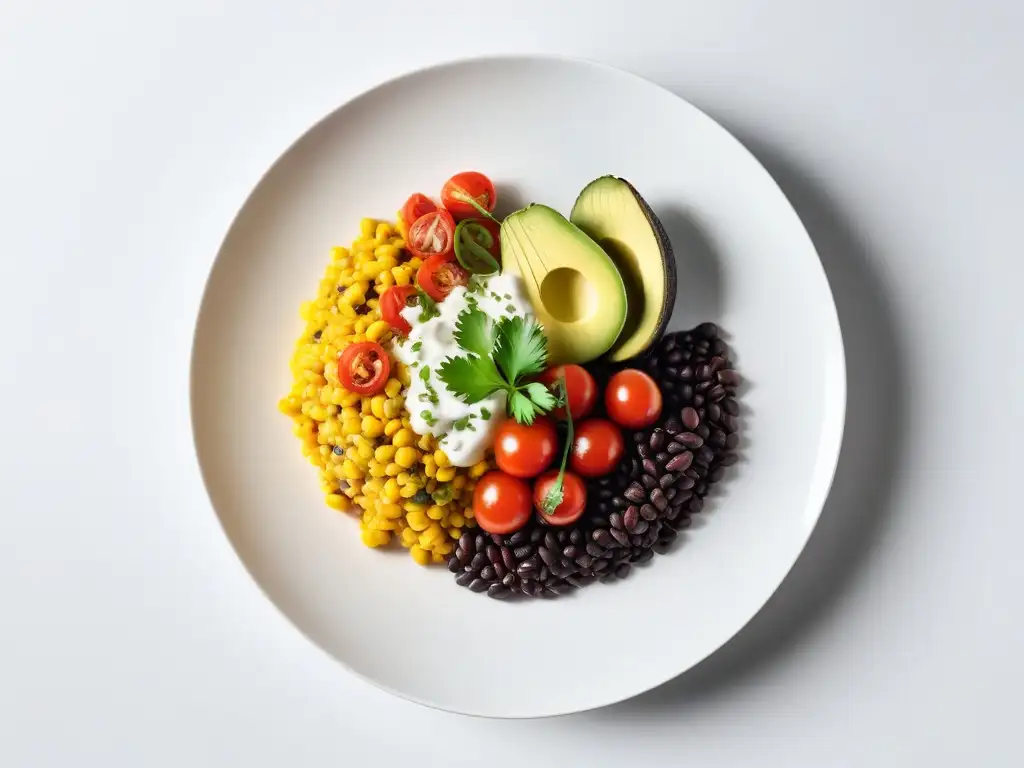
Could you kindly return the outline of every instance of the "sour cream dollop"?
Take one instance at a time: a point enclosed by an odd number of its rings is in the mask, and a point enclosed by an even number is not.
[[[434,435],[453,466],[468,467],[482,460],[488,447],[493,444],[495,432],[505,418],[506,396],[500,392],[472,404],[467,404],[449,390],[436,374],[445,359],[469,354],[457,344],[454,335],[459,314],[470,308],[470,295],[478,307],[495,322],[509,316],[532,317],[532,306],[524,291],[521,279],[514,275],[496,275],[478,280],[482,288],[471,293],[466,287],[458,286],[437,306],[439,315],[420,321],[421,307],[406,307],[401,313],[412,329],[405,339],[395,344],[394,356],[410,368],[411,383],[406,394],[406,408],[410,413],[410,421],[415,432]]]

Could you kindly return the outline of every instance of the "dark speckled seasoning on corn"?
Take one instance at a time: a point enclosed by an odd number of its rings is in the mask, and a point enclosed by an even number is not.
[[[588,504],[584,515],[574,526],[551,528],[532,520],[527,527],[509,536],[464,532],[447,564],[457,583],[496,599],[527,596],[550,599],[599,581],[611,583],[629,575],[633,566],[670,551],[693,516],[702,512],[708,491],[738,459],[739,407],[735,395],[741,379],[730,363],[728,346],[713,323],[705,323],[690,331],[667,334],[645,355],[612,368],[589,367],[602,390],[612,372],[630,366],[646,370],[658,383],[665,401],[661,420],[650,428],[626,434],[626,453],[614,473],[588,482]]]

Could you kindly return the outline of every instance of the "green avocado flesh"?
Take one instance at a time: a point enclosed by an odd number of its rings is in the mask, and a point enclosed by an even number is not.
[[[558,212],[547,206],[534,204],[509,215],[501,225],[500,234],[503,269],[521,277],[538,319],[543,326],[548,339],[549,362],[553,364],[586,362],[600,357],[615,343],[625,323],[627,306],[625,287],[618,269],[601,247]]]
[[[628,296],[629,311],[626,325],[610,352],[609,359],[613,361],[626,360],[644,351],[663,334],[671,315],[676,293],[676,266],[670,242],[658,218],[637,191],[626,180],[605,175],[585,187],[576,200],[569,219],[606,251],[622,275]]]

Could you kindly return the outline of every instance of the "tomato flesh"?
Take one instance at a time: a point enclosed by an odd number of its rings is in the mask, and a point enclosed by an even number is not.
[[[624,441],[620,428],[607,419],[594,418],[586,420],[576,425],[573,444],[570,454],[570,465],[575,472],[587,478],[601,477],[610,473],[617,467],[624,454]]]
[[[401,214],[403,220],[407,226],[411,226],[416,220],[425,215],[437,211],[438,209],[435,203],[428,197],[420,193],[415,193],[408,198],[402,209]]]
[[[532,502],[530,489],[526,482],[520,479],[499,471],[491,471],[483,476],[478,482],[474,492],[473,505],[474,518],[484,531],[495,534],[509,534],[521,528],[530,520]]]
[[[563,477],[562,491],[563,499],[550,514],[544,511],[543,502],[557,481],[558,471],[553,469],[543,474],[534,484],[534,504],[542,520],[550,525],[561,526],[569,525],[577,521],[582,515],[586,507],[587,495],[586,488],[581,478],[572,472],[566,472]]]
[[[547,418],[539,417],[530,425],[521,424],[512,419],[507,420],[497,429],[494,445],[495,460],[499,468],[510,475],[522,478],[535,477],[548,467],[554,459],[557,451],[558,441],[554,424]]]
[[[441,199],[444,206],[456,220],[476,217],[480,215],[479,209],[467,201],[471,199],[487,212],[493,211],[496,201],[496,191],[494,185],[488,177],[478,172],[471,171],[456,174],[448,180],[442,188]]]
[[[561,378],[565,378],[569,410],[574,420],[584,419],[593,409],[597,399],[597,385],[592,375],[581,366],[574,364],[566,364],[549,368],[540,377],[540,381],[548,386],[553,392],[557,392],[556,383]],[[560,406],[551,413],[558,419],[566,419],[565,408]]]
[[[339,357],[338,368],[338,378],[344,388],[358,394],[376,394],[384,389],[390,373],[390,359],[381,345],[375,342],[359,342],[350,345],[343,350]]]
[[[605,406],[609,417],[619,425],[632,429],[641,429],[654,423],[660,416],[662,409],[662,395],[656,383],[648,374],[636,369],[625,369],[614,374],[608,382],[605,393]]]
[[[447,255],[452,253],[454,241],[455,222],[450,213],[444,210],[438,210],[423,215],[418,218],[410,225],[408,235],[406,248],[415,256],[421,259],[427,259],[435,255]]]
[[[442,302],[456,286],[464,286],[468,284],[469,274],[452,256],[439,254],[428,258],[418,270],[416,280],[420,287],[435,301]]]
[[[383,320],[389,324],[396,332],[407,335],[411,332],[411,324],[400,314],[404,309],[411,305],[417,294],[415,286],[392,286],[386,290],[380,299],[380,309]]]

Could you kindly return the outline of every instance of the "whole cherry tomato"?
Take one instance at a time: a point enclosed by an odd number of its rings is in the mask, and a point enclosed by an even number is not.
[[[472,200],[487,212],[493,211],[496,201],[496,193],[494,185],[489,178],[478,172],[472,171],[459,173],[450,178],[445,184],[442,190],[441,197],[442,203],[455,219],[473,218],[480,215],[480,211],[468,201]]]
[[[624,454],[624,441],[620,428],[606,419],[595,418],[586,420],[576,426],[573,444],[570,456],[570,465],[574,471],[585,477],[592,478],[599,477],[610,473],[617,467]]]
[[[438,210],[436,204],[428,197],[420,193],[415,193],[408,198],[401,211],[401,216],[407,227],[412,225],[415,221],[424,215]]]
[[[501,470],[513,476],[524,478],[535,477],[550,465],[554,458],[558,447],[558,440],[554,424],[546,417],[539,417],[530,425],[523,425],[510,418],[503,422],[496,432],[494,444],[495,460]]]
[[[469,272],[465,269],[450,255],[437,255],[429,258],[422,264],[417,273],[416,281],[423,290],[435,301],[443,301],[454,287],[467,285],[469,281]]]
[[[474,492],[473,505],[474,518],[482,529],[488,533],[501,534],[512,533],[525,525],[531,514],[531,494],[528,484],[520,479],[499,471],[491,471],[479,479]]]
[[[380,299],[380,309],[383,320],[389,324],[394,330],[404,335],[408,335],[411,330],[411,324],[400,314],[406,307],[411,306],[417,294],[415,287],[410,285],[404,286],[392,286],[386,290]]]
[[[373,395],[383,390],[390,374],[390,361],[386,352],[380,344],[368,341],[351,344],[340,353],[338,365],[338,378],[344,388],[354,393]]]
[[[565,378],[569,409],[574,420],[582,419],[588,415],[593,409],[597,399],[597,386],[592,375],[582,367],[575,364],[563,364],[547,369],[540,377],[540,381],[547,385],[552,391],[557,391],[555,384],[561,377]],[[552,412],[557,419],[565,419],[566,415],[564,407],[559,407]]]
[[[586,506],[587,494],[586,488],[580,477],[571,472],[566,472],[563,477],[562,489],[563,499],[550,514],[544,511],[544,502],[547,495],[557,482],[558,471],[553,469],[543,474],[535,483],[533,499],[538,513],[543,521],[551,525],[560,526],[570,525],[579,519],[582,515]]]
[[[662,395],[656,383],[648,374],[636,369],[625,369],[614,374],[609,381],[605,393],[605,405],[609,417],[619,425],[632,429],[641,429],[654,423],[660,416],[662,409]]]
[[[445,210],[437,210],[425,214],[416,219],[409,227],[406,247],[414,256],[424,260],[436,255],[450,255],[453,251],[455,224],[454,220],[449,212]]]

